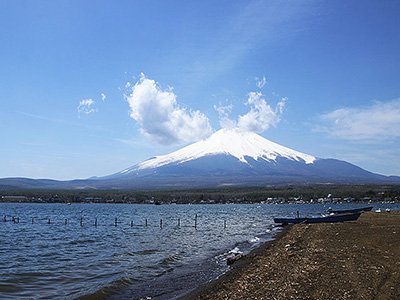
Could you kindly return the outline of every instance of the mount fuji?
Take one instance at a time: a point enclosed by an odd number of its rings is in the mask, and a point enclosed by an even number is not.
[[[162,188],[187,187],[242,186],[280,184],[333,183],[400,183],[400,177],[393,176],[389,177],[369,172],[347,162],[334,159],[322,159],[287,148],[266,139],[255,133],[242,131],[238,129],[221,129],[208,138],[185,147],[167,155],[156,156],[113,175],[100,178],[115,188],[122,188],[126,186]]]
[[[97,189],[184,188],[192,188],[226,186],[245,186],[291,184],[334,183],[369,183],[380,184],[387,183],[400,184],[400,177],[375,174],[347,162],[334,159],[322,159],[290,149],[270,141],[253,132],[245,132],[238,129],[221,129],[206,139],[195,143],[167,155],[154,157],[117,173],[108,176],[83,180],[62,181],[46,180],[37,180],[22,178],[8,178],[0,179],[0,188],[16,187],[27,188]]]

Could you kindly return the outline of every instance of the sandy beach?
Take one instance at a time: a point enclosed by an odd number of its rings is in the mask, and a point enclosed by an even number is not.
[[[359,220],[345,223],[307,224],[299,224],[286,227],[279,238],[273,242],[262,246],[233,264],[231,270],[217,280],[200,287],[188,295],[181,298],[190,300],[199,299],[400,299],[400,211],[378,213],[372,212],[362,214]]]

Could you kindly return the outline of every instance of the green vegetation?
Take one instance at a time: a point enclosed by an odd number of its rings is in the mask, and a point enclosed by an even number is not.
[[[329,202],[400,202],[400,185],[334,185],[322,184],[320,185],[301,185],[279,186],[253,187],[231,187],[196,189],[162,190],[133,190],[129,191],[115,190],[19,190],[3,192],[0,198],[1,202],[18,202],[83,203],[172,203],[194,204],[205,203],[306,203]]]

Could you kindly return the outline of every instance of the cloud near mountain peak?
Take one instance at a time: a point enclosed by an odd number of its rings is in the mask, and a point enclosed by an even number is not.
[[[150,137],[160,144],[168,146],[170,145],[179,144],[200,140],[210,135],[212,131],[209,120],[204,114],[199,111],[188,110],[177,103],[176,96],[172,91],[172,89],[162,90],[158,83],[142,74],[140,79],[134,86],[128,85],[129,93],[125,97],[131,109],[130,116],[138,122],[141,127],[140,130],[143,134]]]
[[[171,88],[164,90],[160,87],[158,83],[142,74],[140,78],[135,85],[127,84],[126,87],[128,92],[124,95],[130,107],[130,116],[137,121],[140,126],[141,133],[151,138],[158,143],[167,146],[187,143],[197,141],[205,138],[212,134],[213,130],[206,115],[197,110],[186,109],[178,104],[177,97],[174,93]],[[237,121],[229,118],[233,105],[221,106],[214,106],[214,108],[219,114],[221,128],[236,128],[243,131],[249,131],[259,133],[263,132],[272,126],[276,127],[280,121],[284,106],[287,98],[282,98],[274,109],[267,103],[265,98],[261,92],[250,92],[247,100],[244,104],[250,108],[249,112],[243,115],[238,116]]]
[[[278,102],[275,108],[273,108],[269,105],[261,92],[250,92],[247,100],[244,104],[251,108],[245,115],[239,115],[237,121],[228,117],[232,110],[232,104],[225,106],[220,105],[220,107],[214,106],[215,110],[219,113],[221,127],[230,129],[235,128],[242,131],[248,131],[257,133],[261,133],[269,129],[271,126],[276,127],[280,121],[287,98],[285,97]]]

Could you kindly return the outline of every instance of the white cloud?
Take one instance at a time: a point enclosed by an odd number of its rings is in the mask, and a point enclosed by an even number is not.
[[[214,109],[218,112],[219,116],[219,122],[221,127],[224,128],[235,128],[237,124],[236,123],[235,121],[230,119],[229,117],[229,113],[231,113],[233,108],[233,105],[231,104],[224,106],[220,103],[219,106],[214,105]]]
[[[220,116],[227,116],[229,112],[230,113],[231,113],[233,108],[233,104],[231,104],[224,106],[220,103],[220,105],[218,106],[214,105],[214,109],[218,112]]]
[[[142,133],[152,138],[157,142],[164,145],[169,145],[185,143],[199,140],[208,136],[212,133],[212,129],[206,116],[198,111],[187,110],[179,106],[176,100],[176,96],[171,89],[163,91],[154,80],[149,79],[142,74],[140,79],[131,89],[131,93],[124,96],[128,102],[131,109],[130,116],[140,124]],[[125,87],[130,88],[130,84]]]
[[[250,106],[250,110],[247,114],[239,116],[237,121],[230,119],[228,114],[232,112],[233,105],[222,106],[221,102],[219,106],[214,105],[214,109],[219,113],[220,124],[222,128],[237,128],[244,131],[250,131],[258,133],[261,133],[265,131],[271,126],[276,127],[280,121],[284,106],[287,99],[286,97],[282,98],[276,105],[275,109],[268,105],[261,92],[251,92],[248,99],[245,103],[245,105]]]
[[[271,126],[277,126],[281,119],[280,117],[283,111],[283,108],[287,99],[288,98],[282,98],[278,103],[275,109],[272,109],[270,105],[268,105],[266,101],[263,97],[262,93],[251,92],[247,101],[245,104],[251,107],[249,112],[247,114],[239,116],[237,124],[238,128],[245,131],[250,131],[258,133],[264,132],[266,130]]]
[[[78,113],[78,117],[80,117],[81,113],[88,115],[90,114],[98,111],[94,106],[95,102],[91,99],[85,99],[80,101],[78,107],[77,106]]]
[[[266,82],[266,78],[264,75],[263,77],[260,81],[258,78],[255,78],[256,82],[256,84],[259,88],[263,88],[265,85],[267,81]]]
[[[103,93],[101,93],[101,98],[103,102],[106,98],[106,95]]]
[[[337,138],[351,140],[374,140],[391,139],[400,137],[400,98],[389,102],[382,102],[376,101],[368,106],[353,108],[343,108],[335,110],[320,117],[322,124],[315,129],[317,131],[327,132]]]

